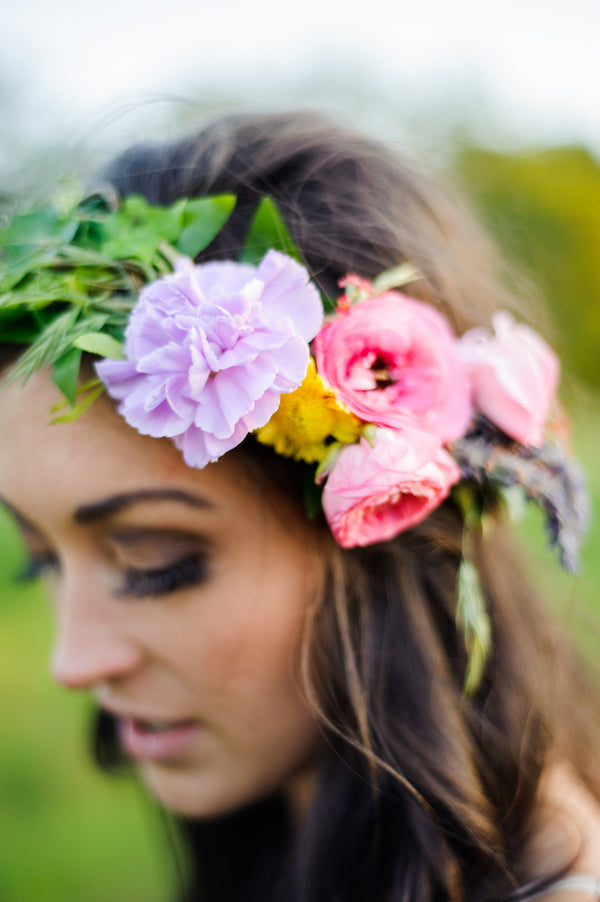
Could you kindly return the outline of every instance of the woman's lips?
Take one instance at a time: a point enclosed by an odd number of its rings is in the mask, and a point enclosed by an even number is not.
[[[118,721],[120,741],[126,752],[133,758],[156,761],[174,759],[183,755],[195,739],[200,728],[199,722],[194,720],[173,722],[149,721],[140,720],[132,717],[120,717]]]

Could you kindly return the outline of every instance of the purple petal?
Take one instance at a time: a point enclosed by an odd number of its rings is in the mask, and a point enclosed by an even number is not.
[[[132,388],[131,383],[139,377],[134,363],[129,360],[119,360],[105,359],[96,363],[95,367],[97,375],[105,385],[110,395],[117,400],[120,400],[126,396]]]
[[[256,270],[252,265],[236,263],[231,261],[216,261],[202,264],[195,267],[195,277],[200,290],[207,299],[207,303],[214,306],[219,306],[226,297],[236,297],[241,292],[245,285],[256,277]]]
[[[172,437],[190,465],[200,467],[238,445],[250,431],[265,424],[279,406],[281,393],[295,390],[304,378],[309,358],[308,343],[322,323],[321,301],[304,268],[283,254],[269,252],[258,269],[244,264],[216,262],[191,268],[189,263],[178,271],[145,287],[125,333],[127,361],[102,361],[97,370],[111,395],[121,401],[120,412],[132,426],[147,435]]]
[[[309,282],[309,275],[306,269],[290,257],[279,252],[271,250],[266,255],[259,266],[257,275],[265,284],[262,300],[266,316],[270,321],[289,316],[301,336],[307,341],[311,341],[323,324],[323,309],[319,294],[315,286]]]
[[[268,391],[256,402],[253,408],[243,421],[248,433],[263,426],[267,423],[278,408],[281,400],[280,392]]]

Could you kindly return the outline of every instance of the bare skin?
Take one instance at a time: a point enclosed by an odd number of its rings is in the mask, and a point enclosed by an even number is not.
[[[532,877],[540,876],[561,866],[570,866],[570,872],[600,876],[600,803],[581,782],[567,762],[556,762],[547,769],[540,787],[540,802],[534,826],[533,838],[529,851],[529,867]],[[566,889],[546,894],[547,902],[575,902],[586,898],[586,893],[578,890]]]
[[[233,454],[200,471],[187,468],[170,441],[145,438],[129,428],[103,399],[74,424],[49,426],[49,410],[59,397],[46,374],[38,374],[23,390],[13,385],[0,394],[0,419],[11,442],[0,443],[0,494],[18,514],[30,552],[46,573],[56,612],[57,634],[52,666],[55,678],[66,687],[87,690],[122,722],[125,743],[130,742],[146,785],[167,806],[186,815],[207,816],[225,812],[281,787],[288,794],[295,819],[301,820],[310,803],[321,742],[319,730],[298,686],[298,660],[304,619],[321,586],[324,565],[313,530],[284,504],[270,505]],[[564,761],[555,763],[544,776],[529,855],[531,879],[571,863],[572,871],[600,875],[600,804]],[[578,902],[586,897],[579,890],[547,893],[548,902]],[[159,736],[153,756],[152,731]]]
[[[31,554],[45,574],[55,610],[57,630],[52,666],[54,678],[67,688],[91,691],[101,707],[118,717],[123,742],[152,793],[168,807],[183,814],[209,816],[225,812],[281,787],[288,788],[295,807],[305,795],[306,774],[311,772],[321,747],[319,730],[298,686],[298,658],[305,616],[318,591],[322,562],[313,532],[282,504],[270,505],[234,455],[200,470],[189,469],[170,441],[145,438],[127,426],[104,399],[74,424],[48,425],[50,406],[57,401],[56,391],[44,374],[33,378],[21,392],[13,386],[0,396],[0,415],[11,440],[0,448],[0,494],[17,513]]]

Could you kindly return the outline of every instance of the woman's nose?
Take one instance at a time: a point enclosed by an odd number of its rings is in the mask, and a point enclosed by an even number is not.
[[[142,649],[134,640],[126,636],[109,612],[98,610],[94,605],[76,601],[66,610],[64,606],[59,614],[55,644],[51,660],[52,675],[59,684],[71,689],[88,689],[99,683],[122,678],[132,673],[139,667],[143,657]]]

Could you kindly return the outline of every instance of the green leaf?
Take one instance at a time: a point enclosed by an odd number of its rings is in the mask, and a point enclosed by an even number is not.
[[[97,214],[107,214],[112,212],[117,208],[116,193],[114,190],[109,188],[107,193],[102,190],[98,190],[91,194],[86,195],[79,203],[77,209],[84,214],[94,217]]]
[[[52,262],[56,257],[59,250],[55,247],[42,249],[27,247],[19,257],[15,257],[11,260],[6,259],[0,259],[0,293],[9,292],[21,283],[26,281],[29,274],[37,274],[46,265]]]
[[[9,291],[0,297],[0,309],[27,309],[32,310],[45,307],[56,302],[63,302],[68,303],[70,299],[70,290],[62,274],[53,278],[43,271],[28,279],[27,283],[17,290]]]
[[[451,497],[457,505],[463,518],[465,530],[478,530],[481,526],[483,511],[483,501],[480,489],[478,488],[477,484],[464,480],[462,480],[452,488]]]
[[[504,504],[508,517],[514,522],[519,522],[524,518],[527,507],[527,498],[522,485],[516,484],[511,485],[500,486],[498,490],[498,494]]]
[[[377,434],[377,427],[373,424],[368,423],[363,427],[362,434],[368,442],[371,447],[375,447],[376,438]]]
[[[79,308],[70,308],[52,319],[36,339],[27,349],[10,372],[10,382],[20,378],[25,381],[36,371],[47,365],[52,364],[73,345],[74,339],[80,335],[92,331],[99,331],[105,323],[107,318],[107,314],[94,314],[78,319],[80,312]]]
[[[71,348],[54,362],[52,370],[52,379],[56,386],[60,389],[67,399],[73,408],[76,402],[77,383],[79,376],[82,355],[82,351],[77,348]]]
[[[235,206],[237,198],[231,194],[188,200],[183,217],[184,227],[175,244],[179,251],[193,259],[212,242],[228,220]]]
[[[104,391],[104,385],[99,380],[94,382],[94,387],[89,389],[84,396],[69,413],[52,418],[51,422],[52,424],[73,422],[79,418],[94,402]]]
[[[72,343],[69,337],[70,331],[74,326],[80,311],[76,309],[69,309],[58,316],[45,327],[12,369],[10,375],[10,381],[21,378],[25,381],[32,373],[61,356]]]
[[[463,557],[459,566],[457,581],[457,599],[456,616],[457,626],[462,628],[468,657],[463,688],[466,697],[472,696],[481,683],[487,658],[491,647],[491,626],[477,569],[473,563]]]
[[[117,359],[125,359],[125,354],[123,344],[108,334],[101,332],[85,333],[74,339],[73,344],[75,348],[106,358]]]
[[[0,341],[4,343],[27,344],[31,343],[39,332],[39,328],[32,316],[28,311],[19,308],[9,309],[2,309],[0,303]]]
[[[323,305],[324,315],[330,315],[335,314],[337,307],[337,300],[321,292],[321,300]]]
[[[387,270],[378,275],[372,282],[373,287],[379,294],[405,285],[423,277],[420,272],[412,263],[406,262],[398,266]]]
[[[301,257],[297,247],[280,215],[275,202],[269,197],[264,197],[261,201],[248,231],[240,259],[243,262],[255,264],[261,260],[269,249],[273,249],[283,252],[301,262]]]
[[[90,390],[101,384],[101,380],[97,377],[93,377],[92,379],[77,387],[76,398],[81,397]],[[51,406],[51,413],[54,414],[64,409],[70,403],[65,399],[56,403]]]
[[[183,223],[183,213],[188,201],[183,199],[168,207],[152,207],[143,197],[136,195],[129,195],[123,202],[121,209],[109,217],[103,225],[105,239],[102,246],[102,254],[114,260],[136,259],[149,265],[159,249],[161,242],[173,243],[179,236]]]
[[[330,473],[335,465],[344,446],[342,442],[332,442],[327,448],[324,456],[318,466],[314,475],[314,481],[320,485]]]
[[[3,344],[8,344],[27,345],[31,343],[38,333],[37,329],[23,325],[22,327],[16,326],[6,329],[2,328],[0,332],[1,340]]]
[[[303,476],[304,480],[304,502],[306,514],[308,519],[312,520],[316,518],[322,509],[322,486],[315,484],[315,472],[313,467],[305,467]]]
[[[84,220],[79,225],[77,232],[73,240],[73,245],[84,250],[97,251],[101,248],[104,236],[104,232],[101,223],[96,221]]]
[[[73,217],[67,219],[55,206],[45,206],[14,217],[7,228],[0,232],[0,244],[3,259],[12,265],[21,263],[30,257],[34,258],[41,254],[44,258],[54,256],[56,248],[71,241],[76,231],[79,222]]]

